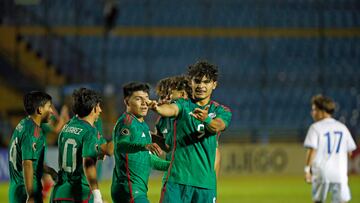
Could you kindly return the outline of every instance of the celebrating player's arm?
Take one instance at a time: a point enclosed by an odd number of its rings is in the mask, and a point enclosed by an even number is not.
[[[204,108],[206,109],[195,108],[193,112],[189,115],[191,115],[195,118],[205,123],[206,128],[212,133],[218,133],[224,130],[227,126],[227,125],[221,117],[210,118],[208,115],[209,106],[208,106]],[[157,101],[152,100],[148,100],[147,102],[148,106],[156,112],[161,116],[166,117],[177,117],[179,114],[180,110],[178,105],[173,103],[174,104],[166,104],[158,105]]]
[[[157,101],[153,100],[147,100],[147,104],[149,107],[151,109],[158,113],[160,116],[165,117],[177,117],[179,113],[179,109],[177,104],[171,103],[173,104],[163,104],[159,105]]]
[[[82,157],[83,167],[84,173],[93,195],[94,199],[94,203],[102,203],[102,198],[101,193],[99,189],[97,176],[96,159],[97,159],[99,154],[101,153],[97,147],[99,141],[93,133],[92,135],[89,131],[89,133],[84,135],[84,140],[82,153]]]
[[[34,198],[33,181],[33,161],[31,160],[24,160],[22,164],[23,165],[24,181],[26,191],[27,195],[27,203],[31,203],[34,202]]]
[[[32,135],[28,136],[24,136],[24,139],[22,143],[21,142],[21,146],[22,152],[21,150],[23,162],[22,163],[22,168],[24,180],[24,183],[27,196],[27,202],[34,202],[34,193],[33,182],[34,176],[33,178],[34,171],[33,166],[33,162],[37,159],[35,155],[34,149],[32,147],[33,142],[34,144],[34,139]]]
[[[95,128],[96,126],[97,132],[98,143],[99,147],[98,152],[99,152],[98,159],[104,159],[106,154],[107,157],[108,156],[112,156],[114,152],[114,145],[112,140],[106,140],[103,134],[103,123],[101,117],[99,117],[94,123]]]
[[[100,160],[104,160],[105,158],[105,156],[112,156],[114,153],[114,144],[112,140],[108,141],[106,141],[101,135],[101,137],[98,141],[98,155],[97,159]]]
[[[100,147],[102,155],[112,156],[114,153],[114,144],[112,140],[110,141],[109,141],[100,145]]]
[[[135,153],[141,151],[149,151],[153,153],[154,154],[161,155],[162,151],[160,147],[155,143],[145,144],[132,141],[131,140],[131,135],[135,133],[136,133],[134,127],[130,125],[131,126],[124,126],[120,127],[118,124],[115,128],[115,132],[118,132],[115,134],[117,134],[122,136],[116,136],[117,142],[117,148],[120,153]]]
[[[102,198],[101,193],[98,186],[97,176],[96,167],[96,161],[94,158],[90,157],[83,157],[83,159],[84,173],[92,191],[92,192],[94,199],[94,203],[102,203]]]
[[[208,114],[209,106],[206,106],[204,109],[196,108],[195,109],[192,113],[191,115],[197,119],[201,121],[206,124],[206,128],[212,133],[218,133],[226,129],[226,125],[222,118],[210,118]]]

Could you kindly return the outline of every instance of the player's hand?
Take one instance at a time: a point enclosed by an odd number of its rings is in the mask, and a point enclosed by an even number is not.
[[[56,170],[46,165],[44,165],[44,171],[45,173],[50,175],[53,181],[56,182],[58,181],[58,174]]]
[[[312,176],[310,172],[306,173],[305,174],[305,182],[310,184],[311,182],[312,184]]]
[[[195,108],[193,112],[192,111],[190,115],[199,120],[203,122],[208,116],[209,105],[204,108],[206,109]]]
[[[105,160],[105,156],[106,158],[105,154],[101,153],[103,154],[99,154],[97,157],[97,160]]]
[[[58,180],[58,174],[55,169],[54,169],[50,167],[49,168],[49,173],[54,182],[57,182]]]
[[[154,100],[146,100],[146,103],[149,108],[156,111],[158,106],[158,102]]]
[[[153,143],[149,144],[148,143],[145,147],[147,150],[154,154],[158,155],[158,156],[162,155],[162,151],[160,147],[157,145],[159,144]]]

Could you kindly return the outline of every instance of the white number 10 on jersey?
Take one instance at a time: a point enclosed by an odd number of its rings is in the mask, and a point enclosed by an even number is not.
[[[62,161],[62,167],[64,171],[71,173],[75,171],[76,167],[76,157],[77,147],[76,149],[77,144],[75,140],[73,139],[69,139],[65,141],[64,147]],[[68,157],[68,150],[71,150],[71,157]],[[67,163],[71,163],[70,167],[69,165],[68,167]]]

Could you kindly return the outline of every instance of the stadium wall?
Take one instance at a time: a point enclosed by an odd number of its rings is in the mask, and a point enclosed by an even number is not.
[[[301,144],[292,143],[272,144],[263,145],[259,144],[240,144],[224,143],[220,145],[221,157],[221,176],[252,175],[297,175],[301,176],[303,173],[305,154],[305,150]],[[0,149],[0,181],[9,181],[8,160],[8,153],[7,149]],[[111,179],[114,166],[114,158],[108,158],[103,161],[102,166],[100,179],[107,180]],[[353,155],[349,162],[349,172],[355,174],[360,174],[360,151],[359,149],[353,153]],[[57,170],[58,170],[58,156],[56,147],[50,147],[47,152],[47,164]],[[157,176],[162,174],[154,171],[153,175]]]

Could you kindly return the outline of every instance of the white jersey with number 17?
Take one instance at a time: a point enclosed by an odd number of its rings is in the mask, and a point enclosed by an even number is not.
[[[304,143],[304,147],[312,148],[316,150],[316,154],[312,164],[312,170],[313,176],[317,181],[334,183],[347,183],[348,177],[347,178],[348,162],[348,153],[356,149],[356,145],[348,129],[345,125],[338,121],[332,118],[327,118],[314,123],[311,125],[309,129],[306,137]]]

